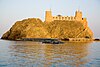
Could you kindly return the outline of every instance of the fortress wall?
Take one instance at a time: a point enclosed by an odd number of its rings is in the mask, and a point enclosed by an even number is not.
[[[85,28],[87,28],[88,27],[87,20],[86,18],[82,18],[82,22],[83,22]]]
[[[46,11],[45,15],[46,13],[45,18],[46,23],[47,22],[51,22],[55,20],[61,20],[74,21],[74,20],[78,21],[82,21],[83,25],[84,23],[86,27],[87,24],[84,22],[87,22],[86,18],[82,18],[82,12],[78,10],[78,11],[75,12],[75,16],[62,16],[60,15],[56,16],[52,16],[52,12],[50,11]]]
[[[70,41],[80,42],[78,41],[82,42],[93,41],[93,39],[83,38],[69,38],[69,42]]]
[[[75,17],[73,16],[67,17],[69,16],[53,16],[53,20],[69,20],[67,21],[75,20]]]

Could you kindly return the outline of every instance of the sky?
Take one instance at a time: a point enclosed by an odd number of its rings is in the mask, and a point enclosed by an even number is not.
[[[94,33],[94,37],[96,38],[100,38],[100,30],[99,32],[100,26],[100,19],[99,21],[100,17],[100,0],[0,0],[0,38],[3,34],[4,33],[9,30],[16,21],[18,21],[29,18],[40,18],[43,22],[45,18],[45,11],[51,9],[52,13],[54,16],[59,14],[65,16],[73,16],[75,15],[75,11],[77,10],[81,10],[83,14],[83,17],[86,17],[88,22],[88,25],[93,32]]]

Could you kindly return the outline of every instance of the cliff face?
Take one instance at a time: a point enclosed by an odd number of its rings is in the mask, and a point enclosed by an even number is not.
[[[31,19],[26,19],[21,21],[17,21],[11,28],[10,30],[3,34],[2,39],[6,39],[15,40],[21,38],[91,38],[93,37],[93,33],[92,32],[89,28],[90,27],[85,27],[83,23],[78,21],[54,21],[48,24],[47,23],[43,23],[40,19],[33,18],[29,18]]]
[[[2,36],[2,39],[6,39],[15,40],[21,38],[45,38],[47,33],[47,31],[43,26],[43,24],[41,20],[40,19],[30,18],[31,19],[26,19],[21,21],[17,21],[11,28],[11,29]]]
[[[50,37],[55,38],[63,38],[61,39],[66,38],[92,38],[93,37],[93,33],[92,32],[89,28],[90,27],[86,26],[88,27],[84,26],[83,22],[75,21],[54,21],[52,22],[47,25],[48,27],[48,32],[50,36]]]

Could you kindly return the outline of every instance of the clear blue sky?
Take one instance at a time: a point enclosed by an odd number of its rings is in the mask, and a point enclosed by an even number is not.
[[[76,10],[79,9],[83,12],[83,17],[86,17],[87,18],[89,27],[91,28],[94,33],[95,38],[96,37],[99,37],[100,39],[100,29],[99,31],[100,27],[100,0],[0,0],[0,37],[1,37],[3,33],[10,29],[10,28],[16,21],[21,20],[26,18],[30,18],[34,17],[39,18],[44,21],[45,11],[51,8],[51,9],[53,13],[53,15],[57,15],[59,14],[64,15],[73,16]]]

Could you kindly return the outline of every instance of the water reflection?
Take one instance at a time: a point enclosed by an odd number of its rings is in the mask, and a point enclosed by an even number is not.
[[[10,50],[12,58],[11,61],[12,62],[18,66],[38,67],[67,67],[65,66],[70,67],[80,67],[80,66],[84,67],[87,62],[88,62],[88,58],[86,57],[88,54],[88,49],[89,43],[70,43],[70,42],[63,44],[56,45],[52,44],[44,44],[40,43],[28,42],[14,42],[10,47],[11,50]]]

